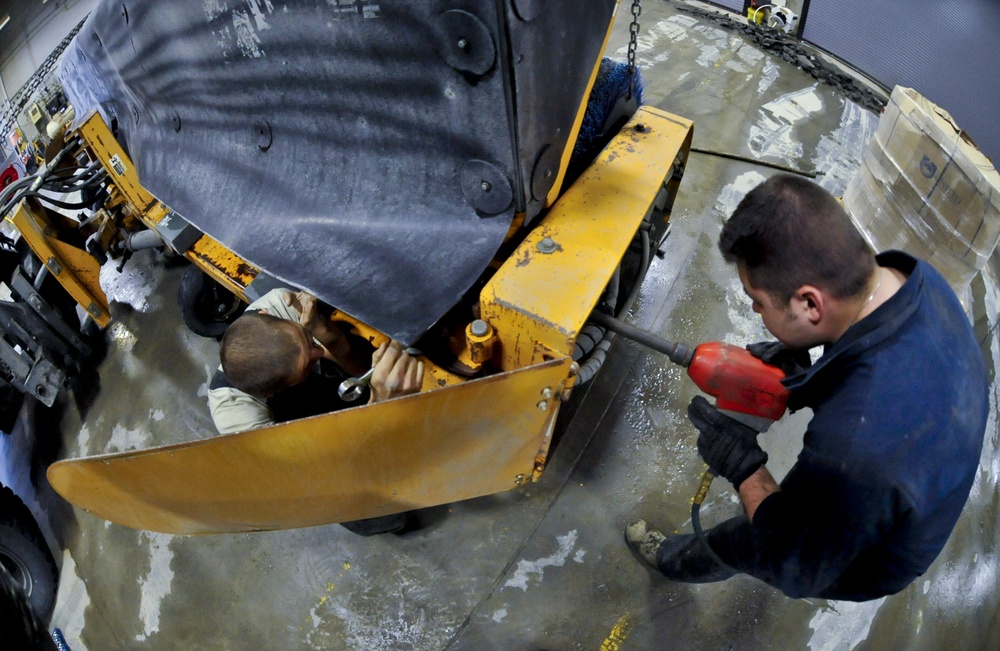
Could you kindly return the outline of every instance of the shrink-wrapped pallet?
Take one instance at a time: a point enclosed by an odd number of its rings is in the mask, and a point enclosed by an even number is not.
[[[928,261],[942,273],[957,293],[961,293],[990,257],[1000,237],[1000,176],[989,159],[980,152],[947,112],[911,89],[895,87],[875,133],[865,148],[861,167],[844,192],[843,201],[848,213],[876,251],[900,249]]]

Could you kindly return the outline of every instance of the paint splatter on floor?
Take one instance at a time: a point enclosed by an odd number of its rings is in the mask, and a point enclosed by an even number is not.
[[[52,622],[57,623],[69,647],[75,651],[88,651],[81,637],[85,624],[84,614],[91,602],[86,585],[78,576],[76,563],[68,550],[64,550],[62,560],[60,575],[60,581]]]
[[[551,555],[532,561],[524,559],[518,561],[517,568],[514,574],[504,585],[504,589],[510,587],[517,587],[526,592],[533,576],[537,577],[538,584],[542,581],[545,567],[560,567],[564,565],[567,559],[573,551],[576,544],[578,535],[577,530],[573,530],[563,536],[557,537],[558,549]]]
[[[305,635],[305,643],[311,648],[341,648],[364,649],[371,651],[430,650],[442,648],[460,622],[447,613],[448,605],[435,598],[433,588],[446,578],[407,563],[393,571],[393,591],[387,593],[384,581],[356,564],[344,563],[337,579],[327,583],[325,592],[308,614],[311,630]]]
[[[159,631],[161,603],[164,598],[170,594],[174,573],[171,567],[171,563],[174,555],[168,546],[174,537],[170,535],[143,531],[141,535],[149,546],[150,558],[150,571],[140,582],[142,588],[139,613],[143,626],[143,632],[135,636],[136,641],[144,641]]]
[[[150,434],[148,428],[142,427],[135,429],[129,429],[121,425],[117,424],[113,428],[112,435],[108,443],[107,448],[109,452],[121,452],[141,449],[149,446],[150,438]]]
[[[861,603],[834,601],[828,602],[829,607],[821,608],[813,617],[808,626],[814,631],[808,643],[809,651],[848,651],[856,647],[867,639],[873,621],[877,612],[884,602],[885,598]]]
[[[619,618],[608,637],[604,641],[601,645],[600,651],[619,651],[624,643],[626,642],[631,625],[632,616],[627,613]]]

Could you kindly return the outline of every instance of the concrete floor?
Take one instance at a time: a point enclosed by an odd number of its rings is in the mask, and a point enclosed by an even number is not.
[[[655,354],[619,338],[597,379],[575,394],[560,416],[558,444],[541,482],[511,492],[430,509],[422,529],[403,535],[360,539],[337,525],[258,534],[178,537],[121,528],[70,507],[53,494],[38,471],[20,479],[37,483],[37,500],[30,503],[61,557],[62,582],[53,624],[62,628],[73,650],[526,649],[881,649],[1000,648],[997,624],[998,444],[994,399],[981,468],[970,501],[948,545],[927,574],[899,595],[864,604],[792,599],[747,576],[704,587],[675,584],[651,574],[634,560],[622,540],[623,525],[639,515],[667,529],[689,527],[689,504],[703,466],[696,453],[694,431],[682,414],[696,388],[682,373]],[[695,120],[695,147],[723,150],[826,173],[818,181],[839,196],[854,170],[878,118],[797,69],[759,51],[739,36],[665,2],[645,3],[638,59],[646,79],[646,102]],[[30,451],[45,460],[148,447],[203,436],[212,431],[205,403],[206,385],[217,360],[217,345],[183,329],[174,303],[180,270],[137,255],[120,279],[112,269],[105,279],[116,301],[96,398],[69,395],[61,424],[36,411],[25,411],[24,424],[4,445]],[[723,263],[714,245],[722,223],[745,192],[773,173],[762,167],[693,153],[678,195],[665,257],[654,262],[630,321],[672,339],[695,342],[718,339],[740,344],[767,338],[732,270]],[[1000,362],[1000,344],[994,334],[999,295],[996,259],[965,295],[991,374]],[[808,413],[798,413],[763,436],[773,474],[780,477],[796,459]],[[740,509],[732,489],[717,481],[702,512],[706,525],[722,520]],[[624,59],[629,9],[624,3],[607,52]]]

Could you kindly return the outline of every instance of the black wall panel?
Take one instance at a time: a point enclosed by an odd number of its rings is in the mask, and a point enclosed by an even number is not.
[[[744,0],[709,0],[714,4],[734,11],[738,13],[742,13],[744,4]]]
[[[1000,1],[990,0],[811,0],[802,38],[845,60],[889,88],[899,85],[913,88],[948,111],[977,144],[996,164],[1000,164],[1000,122],[996,119],[1000,106]]]

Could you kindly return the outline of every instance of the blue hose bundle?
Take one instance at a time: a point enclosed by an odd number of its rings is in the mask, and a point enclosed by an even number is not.
[[[57,651],[71,651],[70,647],[66,642],[62,632],[59,628],[54,628],[52,632],[52,639],[56,646]]]

